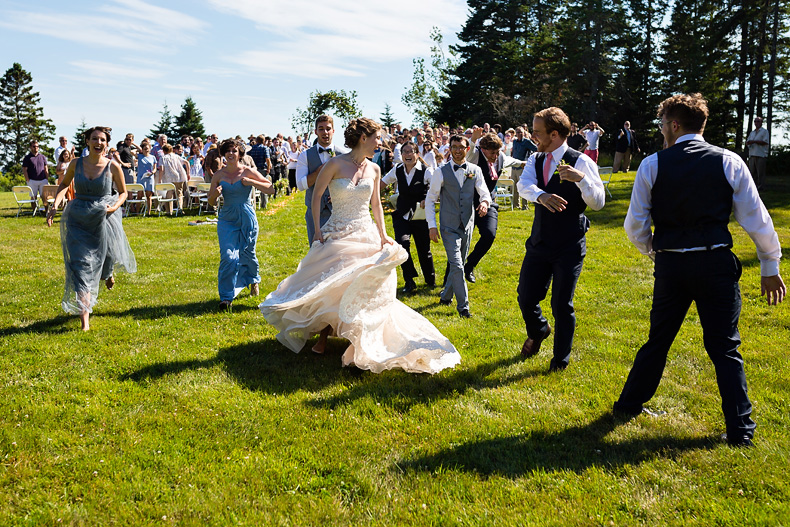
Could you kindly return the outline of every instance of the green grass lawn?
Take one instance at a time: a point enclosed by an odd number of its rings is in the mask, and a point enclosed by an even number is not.
[[[463,358],[458,368],[433,376],[388,372],[379,375],[341,368],[342,341],[333,339],[326,355],[294,354],[280,345],[256,307],[263,297],[239,296],[231,313],[217,312],[216,274],[219,258],[215,227],[188,227],[186,218],[130,218],[123,221],[138,262],[137,275],[118,274],[114,291],[101,290],[88,334],[80,331],[78,318],[62,313],[63,267],[58,228],[46,229],[42,217],[15,219],[11,193],[0,194],[0,459],[0,525],[678,525],[790,525],[790,382],[786,379],[789,307],[769,308],[759,294],[759,263],[749,237],[734,223],[735,251],[743,261],[741,334],[757,429],[754,449],[732,449],[718,439],[724,428],[713,368],[703,349],[699,320],[693,308],[674,344],[664,378],[651,406],[668,414],[619,422],[609,414],[637,350],[646,339],[652,287],[652,263],[629,244],[622,228],[634,173],[615,175],[610,198],[602,211],[589,213],[588,253],[575,298],[578,323],[571,364],[564,373],[547,374],[552,339],[538,356],[523,363],[518,356],[525,334],[516,300],[517,277],[534,212],[501,210],[498,241],[478,268],[478,282],[470,286],[471,321],[438,304],[438,290],[423,289],[402,301],[426,316],[456,345]],[[302,195],[276,200],[277,212],[260,213],[259,247],[263,296],[292,272],[307,249]],[[779,180],[764,193],[781,239],[790,237],[790,185]],[[434,244],[437,270],[445,268],[443,248]]]

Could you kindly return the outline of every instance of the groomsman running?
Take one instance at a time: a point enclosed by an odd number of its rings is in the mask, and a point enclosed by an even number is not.
[[[316,144],[302,152],[298,157],[296,170],[297,188],[305,191],[305,203],[307,207],[305,215],[305,219],[307,228],[308,244],[311,244],[315,233],[311,205],[315,182],[324,164],[337,154],[348,153],[347,149],[332,144],[334,134],[333,119],[330,115],[321,115],[316,119],[315,132],[317,139]],[[328,187],[321,198],[320,223],[321,227],[330,218],[332,209]]]
[[[699,93],[669,97],[661,103],[658,110],[661,131],[668,148],[646,158],[639,166],[624,227],[629,238],[640,251],[655,260],[655,279],[648,340],[639,350],[620,397],[614,405],[614,411],[635,415],[643,411],[643,405],[656,393],[666,362],[668,352],[691,304],[695,303],[702,328],[704,348],[714,365],[726,427],[725,441],[734,446],[751,446],[756,423],[750,418],[752,406],[748,396],[742,356],[737,350],[741,342],[738,327],[741,299],[738,283],[743,268],[732,250],[733,240],[728,228],[731,213],[755,243],[761,268],[761,291],[771,306],[783,301],[787,290],[778,270],[782,249],[771,218],[762,202],[748,169],[740,156],[707,143],[702,136],[708,115],[707,103]]]
[[[428,225],[425,216],[425,201],[430,181],[431,173],[417,153],[415,144],[408,142],[401,147],[403,163],[392,168],[381,180],[383,185],[397,184],[398,194],[396,209],[392,215],[393,228],[396,240],[407,252],[408,258],[401,266],[405,284],[403,292],[408,294],[416,289],[415,279],[418,275],[410,251],[410,241],[413,236],[421,268],[427,285],[431,288],[435,287],[435,276],[434,265],[431,251]],[[414,216],[417,211],[421,212],[421,217]]]
[[[551,307],[555,320],[556,332],[550,371],[564,370],[569,362],[576,322],[573,304],[573,297],[586,252],[585,234],[591,224],[584,213],[588,206],[594,210],[600,210],[605,204],[604,188],[599,176],[596,163],[586,155],[569,148],[565,140],[571,131],[569,117],[559,108],[551,107],[536,113],[533,120],[533,137],[538,146],[538,152],[529,158],[518,184],[519,194],[529,201],[543,205],[536,208],[531,234],[525,244],[526,252],[519,279],[518,299],[528,336],[520,352],[524,358],[532,357],[540,351],[541,342],[551,334],[551,327],[541,311],[540,302],[545,299],[549,286],[553,280]]]
[[[456,134],[450,140],[451,161],[442,165],[432,173],[430,187],[425,201],[426,217],[429,229],[430,239],[437,243],[440,239],[439,229],[436,228],[435,203],[440,200],[440,219],[441,237],[447,256],[449,270],[445,286],[441,293],[440,304],[450,305],[454,294],[457,301],[457,310],[461,317],[468,318],[472,316],[469,310],[468,291],[464,277],[463,266],[467,255],[474,224],[473,217],[475,211],[474,200],[475,191],[480,195],[480,202],[476,209],[481,218],[487,214],[491,199],[480,167],[465,160],[469,147],[469,140],[465,137]]]
[[[494,133],[490,133],[481,137],[477,146],[468,152],[466,160],[480,167],[489,192],[492,196],[498,180],[504,168],[515,167],[523,168],[527,163],[506,155],[501,151],[503,144],[501,139]],[[485,216],[476,216],[474,222],[480,237],[476,243],[474,248],[469,254],[464,267],[464,274],[468,282],[475,283],[476,279],[474,270],[493,244],[496,236],[498,224],[498,204],[493,200]],[[475,193],[475,208],[479,205],[479,194]],[[477,129],[473,135],[472,142],[476,142]]]

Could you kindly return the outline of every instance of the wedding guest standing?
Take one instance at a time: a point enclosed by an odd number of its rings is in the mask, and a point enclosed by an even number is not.
[[[390,170],[381,180],[384,186],[397,183],[398,195],[396,210],[391,214],[396,243],[402,245],[409,257],[401,266],[405,284],[403,293],[412,293],[416,288],[415,279],[418,275],[410,251],[410,242],[413,237],[426,285],[431,288],[435,287],[435,273],[427,221],[425,217],[425,200],[430,182],[431,171],[416,152],[416,146],[412,143],[406,143],[401,150],[403,162]],[[421,218],[414,217],[417,210],[421,211]]]
[[[245,288],[249,286],[251,296],[258,296],[260,279],[256,248],[258,233],[258,224],[255,211],[251,204],[251,194],[254,187],[266,194],[274,194],[273,185],[254,168],[240,164],[241,151],[240,146],[235,140],[228,139],[222,142],[219,148],[221,155],[225,157],[226,165],[214,174],[208,198],[209,202],[213,207],[221,194],[223,198],[223,205],[219,213],[217,229],[220,251],[220,263],[218,273],[218,290],[220,298],[220,309],[228,310],[236,296]]]
[[[189,174],[190,180],[200,178],[202,179],[204,174],[203,165],[203,156],[199,145],[197,142],[193,142],[190,146],[190,152],[187,159],[190,167]]]
[[[30,152],[23,158],[22,165],[22,170],[26,183],[31,189],[31,199],[37,199],[41,197],[43,203],[46,205],[46,197],[41,194],[43,187],[48,184],[48,165],[46,157],[40,151],[39,141],[33,139],[29,145]],[[31,204],[31,208],[36,209],[35,204]]]
[[[145,139],[141,142],[140,151],[137,156],[137,183],[143,186],[147,204],[147,209],[150,213],[152,206],[152,199],[154,191],[154,185],[156,180],[155,175],[158,171],[158,167],[156,157],[151,154],[151,146],[149,140]],[[143,196],[137,196],[137,199],[141,199]]]
[[[566,139],[570,131],[570,120],[560,108],[552,107],[536,113],[533,120],[533,135],[538,145],[538,153],[528,159],[518,185],[520,195],[527,200],[541,204],[536,208],[531,234],[525,243],[526,252],[519,277],[518,300],[527,331],[527,337],[520,352],[525,359],[539,353],[541,343],[551,334],[551,327],[542,312],[540,304],[546,297],[549,285],[553,283],[551,304],[556,326],[553,357],[550,363],[550,371],[564,370],[569,362],[576,322],[573,301],[575,289],[586,253],[586,232],[591,224],[584,213],[588,206],[594,210],[600,210],[605,204],[605,194],[596,163],[587,156],[569,148]]]
[[[110,141],[111,129],[106,127],[93,127],[85,131],[88,155],[80,158],[70,164],[63,180],[59,185],[55,202],[47,217],[47,224],[51,227],[56,209],[63,205],[69,184],[74,181],[76,197],[65,207],[60,224],[61,240],[64,258],[66,280],[62,306],[66,312],[79,315],[83,331],[89,329],[89,317],[97,299],[100,281],[104,281],[108,290],[112,289],[115,283],[113,273],[116,268],[122,268],[131,273],[136,272],[136,262],[123,229],[120,209],[127,196],[124,176],[119,164],[107,158],[104,154]],[[115,196],[112,191],[113,183],[119,191]]]
[[[177,212],[182,211],[183,199],[188,179],[187,170],[184,165],[186,161],[175,153],[172,145],[165,143],[162,149],[163,154],[162,159],[163,166],[160,171],[161,177],[160,183],[172,183],[175,187],[175,195],[177,202]],[[168,215],[173,215],[173,202],[167,202]],[[173,191],[168,191],[167,196],[169,198],[173,197]]]
[[[696,304],[705,349],[714,366],[726,427],[725,440],[733,446],[751,446],[756,423],[750,418],[752,406],[748,396],[742,355],[737,351],[741,342],[738,327],[741,299],[738,283],[743,268],[732,250],[733,240],[728,228],[731,212],[755,243],[761,268],[761,291],[771,306],[783,301],[787,290],[778,270],[782,249],[770,216],[761,200],[746,165],[738,155],[705,142],[703,134],[708,115],[707,102],[699,93],[669,97],[661,103],[657,111],[667,148],[646,158],[639,166],[624,226],[629,239],[641,252],[655,259],[655,279],[648,340],[637,353],[632,367],[614,410],[628,414],[639,414],[656,392],[666,364],[668,352],[692,302]]]
[[[118,142],[116,147],[119,158],[119,162],[123,170],[125,182],[127,185],[135,182],[134,165],[134,160],[135,152],[140,150],[140,147],[134,143],[134,134],[128,133],[125,137],[124,141]]]

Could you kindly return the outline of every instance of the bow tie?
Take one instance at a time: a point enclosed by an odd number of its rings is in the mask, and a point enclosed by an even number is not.
[[[334,150],[330,147],[327,148],[321,147],[319,145],[318,150],[319,154],[325,152],[330,153]]]
[[[467,166],[465,163],[461,165],[459,165],[453,164],[453,171],[460,169],[466,170]]]

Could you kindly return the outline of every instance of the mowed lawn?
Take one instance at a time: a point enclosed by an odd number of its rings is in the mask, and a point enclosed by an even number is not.
[[[478,269],[478,282],[470,286],[471,321],[438,303],[438,291],[423,288],[403,301],[433,322],[459,349],[463,362],[453,370],[430,376],[391,371],[378,375],[340,367],[344,343],[334,338],[325,356],[284,349],[256,306],[295,267],[307,250],[302,195],[279,199],[260,215],[261,298],[240,294],[231,313],[218,313],[216,279],[219,254],[214,226],[189,227],[186,218],[130,218],[123,221],[138,262],[137,275],[118,274],[114,291],[101,290],[88,334],[60,308],[64,277],[59,229],[45,227],[42,217],[16,219],[11,193],[0,194],[0,525],[772,525],[790,525],[790,382],[787,378],[789,305],[769,308],[760,296],[759,263],[749,237],[734,223],[735,251],[743,262],[741,335],[757,430],[753,450],[732,449],[718,439],[724,428],[714,370],[703,348],[699,320],[693,307],[672,349],[662,383],[650,406],[668,414],[622,421],[610,414],[638,347],[646,340],[652,288],[652,263],[629,244],[622,227],[634,173],[615,176],[605,209],[589,213],[588,253],[575,298],[578,323],[571,364],[565,372],[548,374],[552,338],[536,358],[522,362],[519,353],[525,334],[516,299],[516,284],[534,212],[500,209],[499,237]],[[790,237],[790,181],[773,180],[764,195],[784,245]],[[433,244],[439,275],[446,262],[441,244]]]

